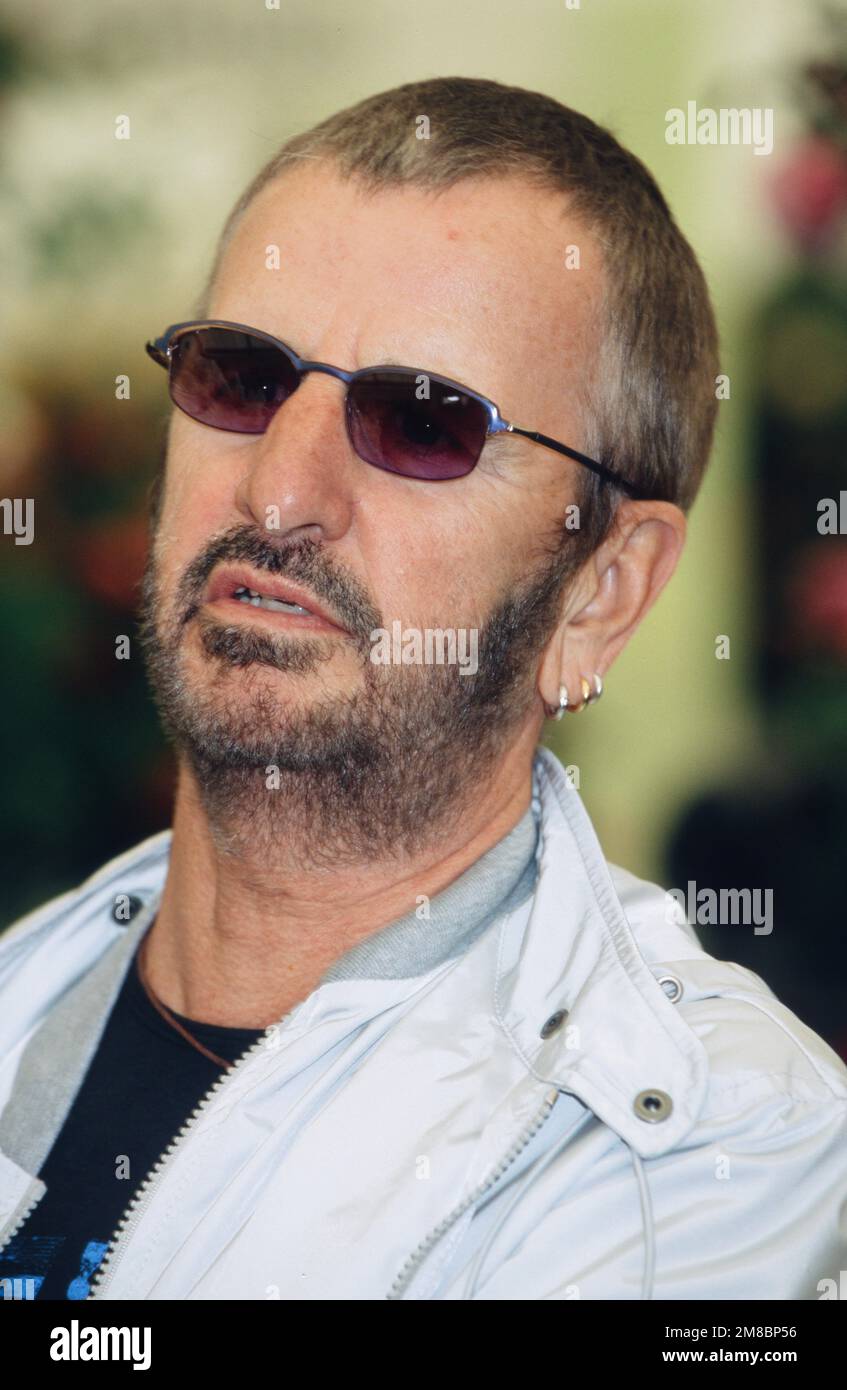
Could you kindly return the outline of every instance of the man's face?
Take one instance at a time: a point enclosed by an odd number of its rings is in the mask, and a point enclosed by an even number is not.
[[[312,373],[276,414],[264,435],[240,435],[203,426],[175,410],[171,423],[162,509],[145,587],[151,665],[164,713],[193,751],[242,770],[274,763],[292,773],[348,764],[359,746],[361,766],[373,768],[382,756],[416,755],[434,743],[452,754],[457,779],[465,759],[506,727],[537,727],[536,659],[558,615],[562,558],[553,559],[567,505],[576,494],[578,465],[524,440],[491,437],[471,474],[442,483],[408,479],[377,469],[356,456],[345,433],[342,382]],[[390,362],[450,377],[495,399],[505,419],[581,446],[575,391],[590,346],[588,324],[601,284],[587,233],[565,214],[564,199],[514,179],[466,181],[437,196],[417,188],[366,195],[322,163],[306,163],[267,186],[246,212],[224,257],[207,316],[257,327],[285,341],[302,356],[350,369]],[[465,632],[466,672],[459,666],[373,664],[371,632],[399,623],[401,632],[443,629]],[[238,604],[230,591],[246,569],[260,593],[263,578],[297,583],[299,602],[321,607],[323,619]],[[567,270],[566,247],[580,244],[582,269]],[[479,671],[469,672],[475,632]],[[279,268],[267,268],[273,247],[279,247]]]

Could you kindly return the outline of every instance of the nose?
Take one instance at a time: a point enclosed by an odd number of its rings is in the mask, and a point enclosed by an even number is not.
[[[306,535],[316,540],[336,540],[346,534],[354,515],[354,489],[361,480],[360,469],[366,467],[354,455],[345,428],[345,383],[322,373],[308,373],[293,394],[278,408],[264,434],[251,439],[246,449],[247,466],[236,492],[236,506],[246,519],[270,533],[289,539]]]

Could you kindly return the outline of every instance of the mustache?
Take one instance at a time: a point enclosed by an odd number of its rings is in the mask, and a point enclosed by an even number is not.
[[[320,543],[310,538],[273,543],[247,526],[236,525],[212,541],[187,567],[177,587],[176,600],[181,628],[199,612],[204,588],[217,565],[226,561],[241,561],[269,574],[287,577],[304,585],[336,615],[351,635],[361,644],[368,644],[372,629],[384,626],[379,610],[361,584],[343,571],[331,560]]]

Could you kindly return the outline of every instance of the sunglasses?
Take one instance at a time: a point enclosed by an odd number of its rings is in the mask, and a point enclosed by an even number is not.
[[[345,417],[349,441],[358,456],[371,465],[411,479],[441,481],[467,476],[477,464],[487,437],[505,433],[521,436],[577,461],[635,498],[648,495],[597,461],[545,435],[504,421],[495,402],[455,381],[424,370],[390,365],[368,367],[352,372],[327,364],[300,358],[289,346],[268,334],[241,324],[214,320],[172,324],[160,338],[146,344],[146,352],[169,372],[169,394],[174,404],[192,419],[217,429],[261,435],[281,405],[294,393],[308,372],[322,372],[346,384]]]

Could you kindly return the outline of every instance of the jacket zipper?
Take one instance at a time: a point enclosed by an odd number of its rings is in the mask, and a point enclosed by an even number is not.
[[[275,1022],[212,1084],[138,1188],[118,1223],[90,1285],[87,1300],[102,1297],[104,1290],[114,1276],[118,1251],[122,1253],[150,1202],[154,1191],[178,1150],[211,1102],[252,1055],[265,1045],[269,1034],[280,1025]]]
[[[124,1250],[152,1198],[153,1193],[176,1152],[207,1107],[229,1080],[265,1042],[269,1033],[268,1029],[207,1092],[137,1190],[118,1224],[89,1288],[88,1300],[100,1298],[114,1275],[118,1250]],[[552,1087],[546,1094],[541,1108],[486,1179],[482,1182],[440,1222],[409,1256],[386,1296],[389,1300],[400,1299],[426,1256],[470,1206],[479,1202],[501,1178],[546,1121],[556,1102],[560,1091]],[[19,1229],[26,1217],[14,1228]]]
[[[387,1300],[397,1300],[402,1298],[418,1269],[430,1252],[468,1208],[478,1203],[500,1179],[547,1120],[560,1093],[556,1087],[546,1093],[541,1107],[488,1177],[475,1188],[440,1222],[409,1256],[399,1272],[386,1296]]]
[[[268,1036],[279,1024],[273,1024],[265,1031],[207,1091],[139,1186],[120,1219],[90,1285],[87,1300],[102,1298],[104,1291],[114,1276],[119,1251],[123,1253],[174,1156],[204,1112],[235,1073],[266,1043]],[[546,1121],[560,1093],[557,1088],[551,1088],[546,1094],[540,1109],[489,1175],[439,1223],[408,1257],[386,1295],[387,1300],[401,1299],[426,1256],[470,1206],[477,1204],[501,1178]],[[42,1197],[37,1197],[30,1202],[19,1220],[0,1245],[2,1252],[22,1227]]]
[[[124,1252],[133,1232],[137,1227],[168,1167],[203,1113],[231,1079],[266,1042],[268,1036],[279,1024],[273,1024],[267,1029],[207,1091],[136,1191],[120,1220],[91,1282],[87,1300],[102,1298],[105,1289],[114,1277],[118,1254]],[[428,1254],[469,1207],[478,1203],[496,1184],[547,1120],[560,1093],[557,1088],[551,1088],[545,1095],[542,1106],[489,1175],[439,1223],[408,1257],[385,1297],[389,1300],[400,1299]],[[32,1202],[8,1239],[19,1229],[36,1203]]]

